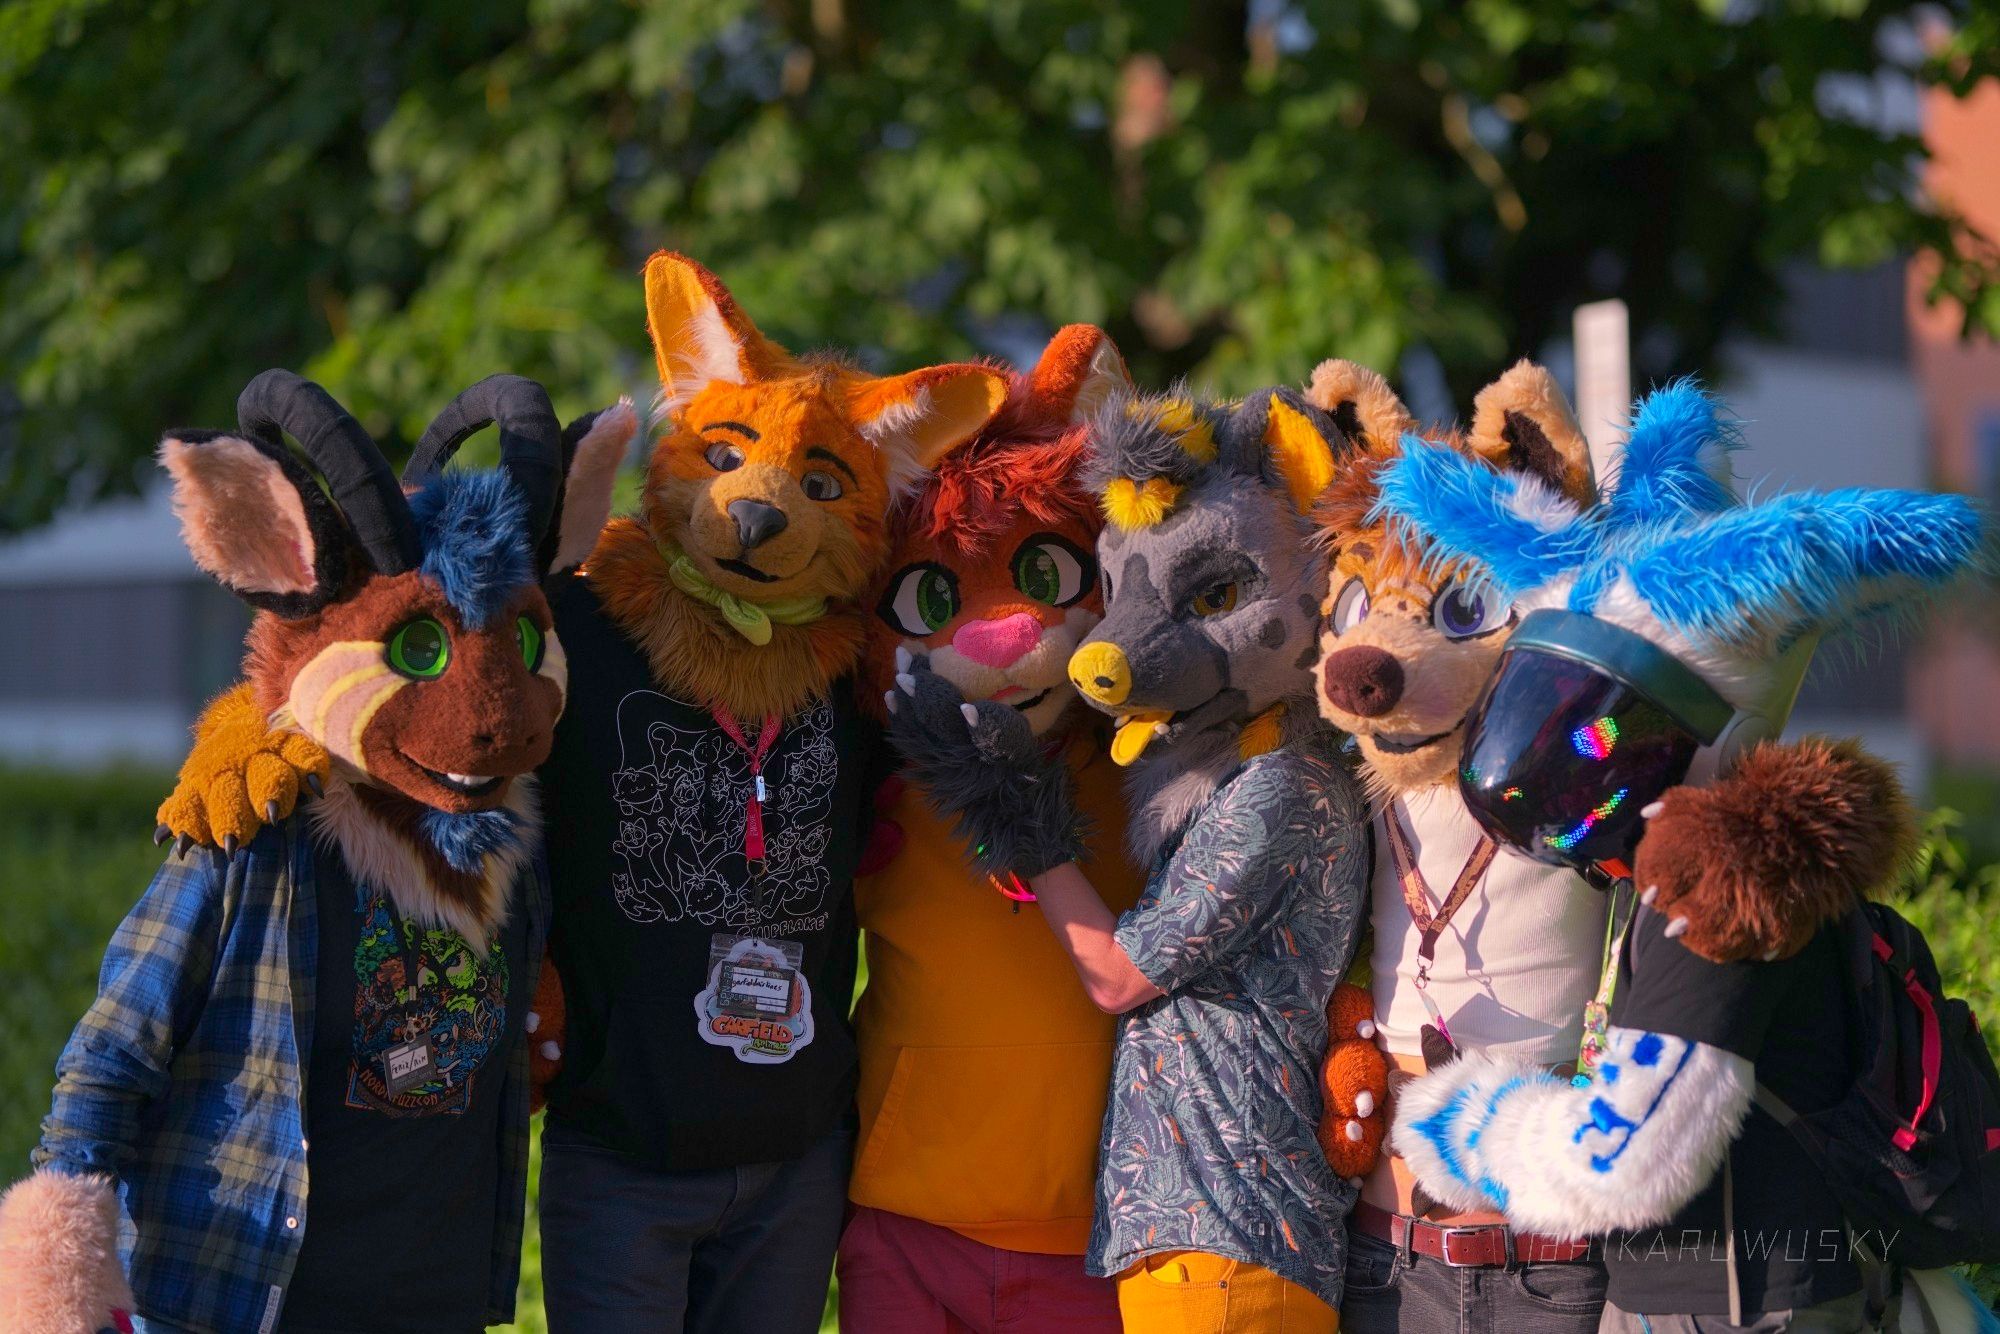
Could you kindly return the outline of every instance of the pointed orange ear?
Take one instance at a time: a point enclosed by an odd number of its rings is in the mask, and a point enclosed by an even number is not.
[[[1474,452],[1495,467],[1534,474],[1576,504],[1588,506],[1596,500],[1593,466],[1588,444],[1566,399],[1549,370],[1523,359],[1476,396],[1469,442]]]
[[[684,402],[713,380],[745,385],[781,375],[794,364],[785,349],[763,337],[715,275],[690,258],[662,250],[649,258],[643,273],[648,325],[669,407]]]
[[[995,368],[974,364],[949,364],[912,371],[903,375],[862,380],[850,392],[850,408],[855,428],[883,454],[885,475],[893,489],[900,490],[933,466],[944,454],[979,431],[1001,406],[1007,394],[1007,376]]]
[[[1029,374],[1029,394],[1038,419],[1076,422],[1087,421],[1115,392],[1132,387],[1125,364],[1109,335],[1095,325],[1073,324],[1058,330]]]

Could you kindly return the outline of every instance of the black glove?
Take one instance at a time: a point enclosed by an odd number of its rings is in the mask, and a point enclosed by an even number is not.
[[[1011,872],[1024,880],[1084,855],[1088,823],[1076,806],[1073,776],[1060,754],[1049,756],[1020,711],[991,701],[969,704],[954,685],[928,669],[928,658],[899,651],[897,688],[888,692],[889,736],[936,810],[952,818],[978,869],[996,877]]]

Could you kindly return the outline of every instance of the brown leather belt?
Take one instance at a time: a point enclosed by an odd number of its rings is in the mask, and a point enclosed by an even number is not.
[[[1351,1224],[1360,1232],[1455,1267],[1507,1267],[1515,1264],[1572,1262],[1588,1258],[1593,1250],[1589,1240],[1559,1240],[1522,1234],[1504,1224],[1454,1226],[1401,1216],[1364,1201],[1355,1204]]]

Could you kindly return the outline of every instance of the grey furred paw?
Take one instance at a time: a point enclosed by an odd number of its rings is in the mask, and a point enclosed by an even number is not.
[[[1009,706],[988,701],[970,705],[949,681],[929,670],[927,657],[917,656],[899,663],[888,734],[933,806],[952,819],[976,866],[987,874],[1030,877],[1083,855],[1088,830],[1075,802],[1073,778],[1061,755],[1048,756],[1025,716]]]

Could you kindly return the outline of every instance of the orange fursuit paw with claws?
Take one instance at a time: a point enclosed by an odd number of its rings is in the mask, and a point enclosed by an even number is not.
[[[1814,737],[1791,743],[1764,743],[1749,751],[1731,774],[1707,786],[1671,789],[1652,810],[1634,859],[1634,881],[1645,904],[1669,917],[1668,934],[1712,962],[1788,957],[1804,947],[1821,925],[1843,916],[1868,895],[1886,886],[1909,860],[1917,836],[1909,802],[1890,766],[1860,750],[1858,743]]]
[[[1377,1163],[1387,1128],[1387,1061],[1373,1041],[1376,1029],[1370,991],[1351,983],[1338,984],[1328,1002],[1329,1050],[1322,1071],[1323,1113],[1318,1135],[1329,1164],[1341,1178],[1363,1178]]]
[[[566,1037],[566,1008],[561,981],[552,959],[545,956],[530,1011],[525,1021],[529,1036],[531,1109],[538,1112],[545,1104],[548,1088],[561,1069],[562,1047]]]
[[[194,746],[181,767],[174,790],[157,811],[156,842],[178,839],[177,852],[196,844],[232,851],[255,836],[265,825],[279,822],[291,814],[302,786],[315,791],[330,773],[330,760],[324,749],[301,733],[273,730],[246,683],[223,693],[210,704],[196,724]]]

